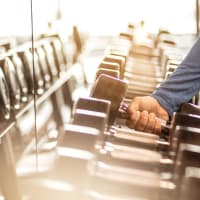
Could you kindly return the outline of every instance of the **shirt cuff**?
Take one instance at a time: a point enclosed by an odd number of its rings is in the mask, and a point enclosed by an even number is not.
[[[161,106],[167,111],[169,116],[172,117],[172,116],[174,112],[173,108],[171,107],[172,106],[167,103],[169,102],[166,102],[164,98],[163,98],[157,94],[156,93],[152,93],[151,96],[156,99]]]

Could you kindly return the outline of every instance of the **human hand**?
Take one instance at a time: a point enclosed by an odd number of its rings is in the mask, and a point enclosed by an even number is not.
[[[160,105],[156,99],[150,96],[145,96],[143,97],[135,97],[128,107],[127,112],[129,115],[129,119],[127,122],[127,126],[130,128],[134,128],[135,130],[148,132],[150,133],[159,134],[161,131],[161,126],[162,120],[168,121],[169,117],[167,111]]]

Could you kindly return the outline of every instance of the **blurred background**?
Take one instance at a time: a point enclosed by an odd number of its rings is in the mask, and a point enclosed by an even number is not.
[[[41,34],[48,29],[48,22],[60,19],[62,22],[62,26],[57,28],[62,29],[62,31],[69,31],[71,26],[75,24],[88,33],[94,35],[112,35],[123,29],[129,21],[134,23],[143,20],[145,21],[147,30],[151,32],[157,32],[158,28],[163,27],[174,33],[196,33],[196,0],[174,0],[164,1],[154,0],[150,1],[144,0],[139,1],[135,0],[114,1],[112,0],[107,1],[87,0],[82,1],[76,0],[72,1],[58,0],[49,1],[45,0],[42,1],[36,0],[33,3],[34,27],[34,31],[35,35]],[[25,0],[17,0],[19,1],[9,0],[1,4],[1,18],[0,22],[2,29],[1,36],[10,36],[14,35],[25,36],[30,35],[30,2]]]

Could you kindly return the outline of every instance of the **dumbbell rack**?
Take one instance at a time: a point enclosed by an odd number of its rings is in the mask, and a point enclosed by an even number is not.
[[[78,102],[75,106],[74,116],[72,118],[72,123],[64,128],[66,132],[60,138],[57,149],[57,157],[54,168],[57,174],[57,178],[77,184],[79,189],[74,191],[78,196],[69,196],[69,198],[82,199],[144,199],[157,200],[172,199],[176,200],[184,198],[184,194],[190,198],[190,194],[182,188],[181,183],[188,186],[188,183],[182,182],[182,179],[188,181],[179,174],[186,164],[180,167],[179,162],[188,162],[180,157],[193,148],[182,143],[180,152],[176,154],[178,158],[176,165],[173,165],[173,160],[170,154],[171,152],[169,140],[171,139],[168,132],[167,135],[155,136],[143,132],[139,132],[126,128],[124,119],[118,116],[115,120],[111,127],[106,127],[106,133],[100,135],[100,139],[97,137],[98,133],[95,128],[101,132],[104,129],[106,117],[97,113],[98,106],[94,107],[92,103],[88,103],[87,108],[85,104],[79,107],[77,105],[82,104]],[[119,68],[121,67],[117,66],[119,60],[113,58],[113,63],[109,65],[109,63],[101,63],[96,77],[98,81],[105,75],[120,82]],[[186,120],[182,114],[178,114],[174,116],[174,121],[169,128],[170,134],[176,135],[180,129],[175,130],[177,126],[187,126],[181,128],[185,130],[192,124],[190,120],[192,119],[197,128],[199,128],[198,122],[199,118],[198,116],[195,122],[195,116],[190,119],[186,114]],[[115,51],[111,48],[107,49],[109,53],[123,57],[125,57],[127,52],[121,51],[120,44],[124,49],[124,42],[119,42],[118,44],[114,43]],[[151,166],[148,162],[141,164],[142,157],[147,160],[149,155],[160,156],[160,163],[159,167],[155,165]],[[143,90],[149,95],[155,88],[144,90],[138,86],[136,93],[133,89],[131,92],[132,97],[138,95],[144,95]],[[177,66],[169,55],[163,56],[165,73],[168,71],[167,66],[172,63]],[[98,90],[98,96],[90,96],[97,98],[105,100],[112,101],[112,95],[102,96],[106,93],[99,94]],[[130,40],[133,36],[129,33],[124,33],[119,35],[126,40]],[[147,141],[153,141],[157,144],[160,142],[162,148],[158,150],[155,145],[151,146]],[[145,57],[142,50],[142,55],[137,51],[132,52],[133,56]],[[114,87],[113,91],[120,95],[119,89]],[[174,45],[174,41],[168,41],[166,45]],[[191,153],[191,155],[199,152],[199,147]],[[105,88],[102,86],[102,90],[110,90],[107,84]],[[83,154],[85,157],[81,159],[81,150],[87,154]],[[130,102],[130,95],[123,100]],[[164,41],[160,40],[158,45],[163,46]],[[172,172],[171,175],[176,176],[171,179],[168,172]],[[92,99],[86,99],[82,101],[88,102],[92,101]],[[109,150],[114,148],[113,155],[108,153],[113,151]],[[144,49],[149,50],[151,49],[141,47],[139,50]],[[191,183],[199,183],[198,179]],[[89,125],[90,129],[82,128]],[[165,79],[165,74],[159,78]],[[97,151],[94,143],[97,142]],[[95,81],[93,91],[97,84]],[[166,162],[161,165],[161,160]],[[178,134],[173,140],[176,141]],[[153,160],[153,156],[148,161]],[[182,57],[179,57],[179,63]],[[134,154],[138,155],[137,159]],[[158,57],[157,54],[152,55]],[[110,66],[106,68],[106,64]],[[101,83],[105,83],[105,79]],[[88,106],[91,105],[91,110]],[[66,196],[69,194],[66,191]],[[102,71],[102,65],[104,68]],[[96,142],[95,138],[98,138]],[[194,191],[197,192],[196,188]]]
[[[0,132],[0,145],[1,171],[0,169],[1,177],[1,190],[4,197],[9,200],[13,199],[20,200],[22,199],[20,188],[18,181],[18,179],[16,175],[15,162],[13,158],[13,152],[12,145],[10,139],[10,133],[16,125],[16,123],[25,113],[40,105],[50,98],[54,98],[52,101],[56,101],[56,99],[52,96],[59,90],[63,90],[68,95],[65,103],[69,108],[69,113],[66,113],[66,116],[70,117],[70,111],[72,104],[72,100],[70,95],[72,95],[68,83],[70,80],[76,73],[78,65],[74,65],[66,63],[59,63],[59,59],[56,64],[64,66],[65,70],[60,73],[59,77],[55,77],[53,81],[49,87],[45,89],[42,94],[35,94],[35,98],[33,98],[33,93],[29,92],[26,102],[21,103],[20,109],[16,110],[12,107],[10,111],[10,119],[3,119],[1,115]],[[57,34],[56,35],[48,36],[37,41],[38,45],[48,42],[60,41]],[[18,47],[11,49],[7,52],[5,52],[2,58],[6,57],[14,52],[25,48],[26,49],[30,48],[31,43],[22,44],[22,45]],[[55,115],[57,121],[58,129],[63,123],[62,118],[58,112],[58,115]],[[51,56],[53,57],[53,53]],[[57,50],[60,51],[60,49]]]

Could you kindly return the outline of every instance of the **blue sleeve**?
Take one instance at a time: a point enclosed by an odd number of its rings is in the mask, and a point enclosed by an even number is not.
[[[167,110],[169,115],[172,116],[173,112],[177,111],[181,103],[188,102],[200,89],[200,37],[195,43],[185,58],[180,65],[166,81],[162,84],[160,86],[157,90],[152,93],[152,96],[157,99],[158,102]]]

